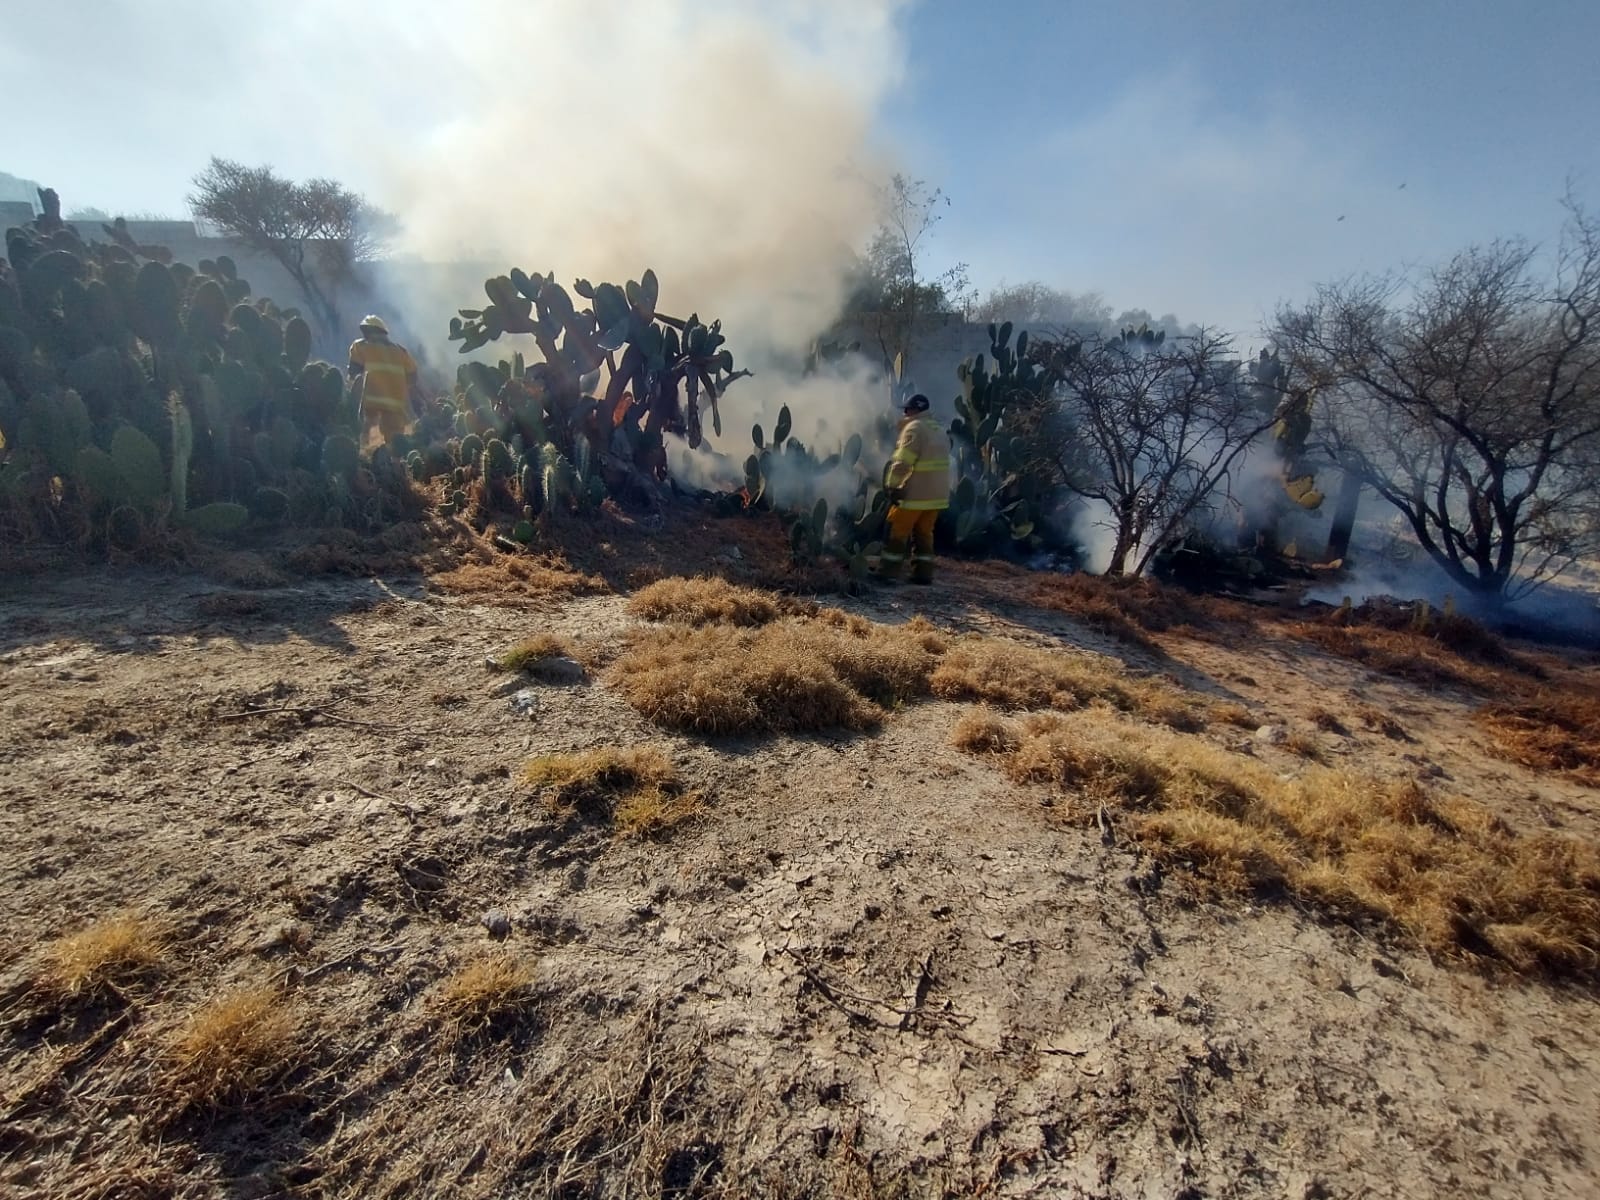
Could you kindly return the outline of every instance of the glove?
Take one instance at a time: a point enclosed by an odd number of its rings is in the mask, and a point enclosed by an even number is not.
[[[885,490],[890,504],[898,504],[904,501],[906,494],[906,489],[902,487],[891,487]]]

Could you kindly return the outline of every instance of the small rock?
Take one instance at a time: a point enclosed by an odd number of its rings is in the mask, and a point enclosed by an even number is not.
[[[573,658],[562,656],[556,656],[540,660],[536,672],[540,678],[549,682],[564,683],[578,682],[586,678],[586,671],[583,665]]]
[[[721,548],[718,556],[735,561],[741,561],[743,557],[741,549],[735,544],[728,544]]]
[[[525,688],[525,681],[519,674],[511,677],[493,681],[488,686],[488,695],[495,697],[508,696]]]
[[[1287,735],[1283,727],[1274,725],[1263,725],[1256,730],[1254,736],[1262,742],[1268,745],[1281,745],[1286,741]]]
[[[1327,1200],[1330,1194],[1325,1184],[1318,1177],[1302,1171],[1291,1171],[1288,1176],[1285,1194],[1288,1200]]]
[[[497,940],[503,939],[510,934],[512,927],[511,920],[507,913],[499,909],[490,909],[481,917],[480,922],[488,932],[491,937]]]
[[[498,672],[502,670],[499,660],[493,654],[485,657],[484,664],[485,668],[492,672]]]
[[[513,712],[519,715],[533,716],[537,711],[539,704],[536,689],[524,687],[510,697],[510,707]]]

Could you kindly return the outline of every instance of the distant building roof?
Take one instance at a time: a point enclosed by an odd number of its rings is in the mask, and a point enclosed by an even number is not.
[[[36,214],[32,206],[23,202],[11,200],[0,200],[0,230],[11,228],[27,224],[33,220]]]
[[[38,193],[40,185],[35,181],[0,172],[0,203],[12,204],[17,203],[27,204],[30,217],[38,212]]]

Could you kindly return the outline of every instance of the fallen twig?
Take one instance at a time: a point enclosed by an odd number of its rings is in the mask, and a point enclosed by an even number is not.
[[[219,721],[230,721],[265,715],[290,714],[305,717],[319,715],[333,722],[356,727],[389,730],[400,729],[397,725],[365,721],[346,717],[319,706],[282,706],[280,707],[248,709],[233,713],[221,714],[215,719]]]
[[[393,798],[377,793],[356,782],[346,779],[335,779],[335,783],[352,789],[358,793],[370,799],[391,804],[398,803]]]
[[[404,947],[397,945],[375,948],[366,946],[360,947],[340,957],[321,964],[307,971],[300,977],[302,981],[308,981],[338,967],[346,965],[368,954],[391,956],[398,955]]]
[[[910,1019],[919,1018],[947,1024],[956,1029],[964,1029],[975,1019],[964,1014],[927,1008],[923,1002],[926,992],[923,981],[919,979],[915,1008],[902,1008],[883,1000],[861,994],[827,980],[793,948],[785,948],[784,952],[795,961],[807,978],[826,1000],[855,1021],[870,1023],[886,1028],[905,1029]],[[880,1008],[899,1017],[899,1021],[886,1021],[848,1007],[845,1000]],[[928,966],[930,957],[924,959],[924,971]]]

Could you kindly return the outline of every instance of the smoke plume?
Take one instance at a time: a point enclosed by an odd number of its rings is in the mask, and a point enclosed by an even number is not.
[[[620,282],[653,267],[662,282],[661,311],[722,318],[734,352],[802,346],[837,314],[852,249],[865,241],[875,223],[874,184],[885,161],[871,134],[875,108],[898,74],[897,0],[752,5],[726,0],[644,0],[619,4],[393,3],[348,42],[344,76],[429,96],[424,112],[408,94],[391,97],[406,123],[388,138],[359,122],[347,150],[376,202],[401,217],[399,282],[405,260],[462,265],[459,270],[412,273],[426,282],[406,296],[408,325],[440,341],[454,308],[479,306],[484,276],[511,267]]]

